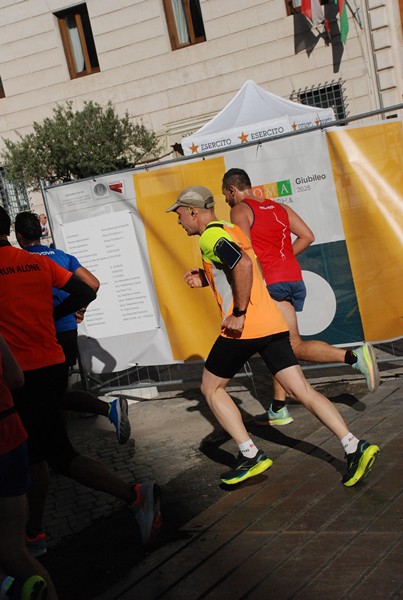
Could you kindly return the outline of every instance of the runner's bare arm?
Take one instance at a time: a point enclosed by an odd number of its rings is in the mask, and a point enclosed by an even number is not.
[[[185,273],[184,278],[187,284],[192,288],[200,288],[208,286],[208,282],[205,275],[204,270],[197,267],[194,267],[189,271]]]
[[[246,235],[251,239],[250,228],[252,224],[252,219],[253,215],[251,210],[249,206],[245,203],[242,202],[231,208],[230,215],[230,221],[235,224],[239,226]]]
[[[100,286],[100,282],[89,270],[84,267],[80,266],[73,274],[77,277],[82,281],[88,285],[95,291],[97,292]]]
[[[293,251],[296,256],[302,252],[311,245],[315,241],[315,237],[312,231],[308,226],[303,220],[293,209],[286,205],[283,206],[287,212],[289,217],[290,227],[291,232],[296,236],[296,238],[293,243]]]
[[[234,307],[243,310],[247,309],[249,302],[252,285],[253,275],[253,268],[252,261],[246,253],[242,250],[242,257],[231,272],[232,274],[232,286]],[[222,329],[224,329],[227,335],[231,335],[238,338],[243,329],[245,320],[245,314],[237,317],[232,313],[222,321]]]

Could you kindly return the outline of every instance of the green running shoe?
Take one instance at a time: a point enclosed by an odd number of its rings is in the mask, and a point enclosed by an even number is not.
[[[0,600],[6,599],[9,600],[46,600],[48,596],[48,588],[44,579],[40,576],[34,575],[25,580],[21,586],[21,582],[16,582],[13,577],[7,577],[2,584],[0,594]]]
[[[272,406],[270,406],[269,410],[265,413],[254,417],[255,423],[259,425],[285,425],[293,422],[293,418],[290,415],[287,407],[285,406],[277,412],[272,411]]]
[[[347,470],[342,479],[343,484],[348,487],[355,485],[359,481],[367,476],[379,454],[380,450],[377,445],[371,445],[364,440],[360,440],[356,452],[346,455],[347,461]]]
[[[353,368],[361,372],[365,377],[368,389],[370,392],[374,392],[380,384],[380,377],[375,354],[371,345],[365,342],[364,345],[352,351],[357,358],[357,362],[352,365]]]
[[[234,468],[227,472],[223,473],[220,477],[221,481],[226,484],[231,485],[239,483],[251,477],[258,475],[268,469],[273,463],[273,461],[267,457],[263,451],[259,450],[256,456],[252,458],[246,458],[240,452],[239,454]]]

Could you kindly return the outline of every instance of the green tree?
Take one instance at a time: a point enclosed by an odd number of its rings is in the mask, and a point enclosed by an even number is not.
[[[91,101],[85,102],[82,110],[73,111],[72,101],[68,101],[63,105],[58,104],[53,111],[53,117],[47,118],[41,123],[33,122],[33,132],[23,136],[19,134],[19,139],[15,142],[8,139],[3,139],[5,145],[2,160],[7,179],[34,189],[39,189],[39,180],[48,181],[53,184],[102,174],[135,166],[142,159],[155,158],[162,151],[156,134],[148,129],[141,123],[133,124],[127,111],[123,117],[118,116],[110,101],[105,109],[97,103]]]

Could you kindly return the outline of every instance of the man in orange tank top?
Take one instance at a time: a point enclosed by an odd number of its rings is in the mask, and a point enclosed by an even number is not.
[[[311,387],[305,378],[292,349],[286,322],[268,293],[249,239],[238,226],[217,219],[214,212],[214,200],[211,190],[202,186],[193,186],[181,191],[175,203],[165,211],[177,213],[179,223],[189,236],[199,235],[203,268],[195,267],[185,273],[185,280],[191,288],[201,288],[209,285],[215,296],[222,315],[221,331],[206,360],[202,378],[201,390],[216,419],[239,447],[239,455],[233,469],[221,474],[221,481],[230,485],[239,483],[268,469],[273,464],[265,453],[256,447],[246,430],[240,412],[226,390],[229,381],[255,353],[259,353],[271,372],[290,396],[302,404],[338,437],[347,455],[347,470],[342,482],[348,487],[354,485],[368,473],[379,452],[379,448],[355,437],[348,429],[342,417],[330,401]]]

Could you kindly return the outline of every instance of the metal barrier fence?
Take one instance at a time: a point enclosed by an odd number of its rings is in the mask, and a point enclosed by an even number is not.
[[[138,366],[119,372],[98,375],[87,373],[79,366],[79,371],[81,380],[81,387],[97,395],[105,395],[112,392],[123,391],[129,396],[131,390],[175,386],[182,386],[192,382],[200,382],[203,369],[203,360],[194,362],[169,365],[162,365],[142,367]],[[396,341],[374,345],[380,370],[385,370],[398,372],[403,365],[403,338]],[[261,358],[257,356],[252,358],[234,378],[248,378],[253,380],[254,370],[259,361],[263,364]],[[300,363],[308,378],[311,370],[339,368],[346,365],[339,363]],[[151,398],[151,393],[144,392],[144,398]]]
[[[190,382],[201,380],[204,363],[203,361],[194,361],[194,362],[152,366],[136,366],[116,373],[102,374],[97,375],[83,371],[80,365],[76,372],[80,374],[81,384],[86,390],[98,395],[105,395],[114,391],[144,389],[157,387],[180,386]],[[253,372],[249,362],[243,368],[234,378],[244,377],[253,378]]]

